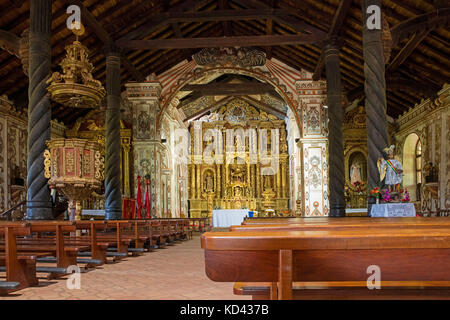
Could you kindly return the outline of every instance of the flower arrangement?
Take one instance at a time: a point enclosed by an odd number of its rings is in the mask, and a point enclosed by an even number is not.
[[[392,200],[388,189],[386,189],[384,194],[383,195],[382,199],[383,199],[384,202],[391,202]]]
[[[409,202],[410,200],[410,196],[407,190],[405,188],[404,196],[402,200],[400,201],[405,202]]]
[[[377,187],[373,188],[371,191],[370,189],[370,194],[374,196],[379,199],[380,197],[381,199],[381,193],[379,187]]]
[[[352,183],[352,190],[360,194],[364,193],[363,192],[363,190],[365,183],[361,181],[356,181]]]

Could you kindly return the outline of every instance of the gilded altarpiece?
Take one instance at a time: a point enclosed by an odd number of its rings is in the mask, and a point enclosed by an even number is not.
[[[343,135],[345,170],[345,186],[346,208],[367,208],[367,197],[368,193],[367,186],[367,140],[366,117],[365,109],[361,106],[357,107],[350,110],[345,114],[343,124]]]
[[[233,99],[217,111],[205,116],[198,121],[192,122],[190,127],[191,147],[191,162],[189,166],[189,196],[191,217],[210,216],[213,209],[238,209],[245,208],[262,212],[268,209],[272,209],[279,213],[289,212],[289,160],[286,138],[285,121],[252,106],[240,99]],[[259,150],[268,150],[266,153],[259,153]],[[205,155],[211,155],[210,160]],[[263,143],[267,143],[264,149]]]

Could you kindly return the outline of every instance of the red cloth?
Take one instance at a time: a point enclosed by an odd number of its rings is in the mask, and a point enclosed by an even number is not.
[[[141,177],[139,176],[136,178],[138,179],[137,188],[137,199],[138,215],[137,219],[142,219],[142,201],[141,186]]]
[[[150,219],[150,203],[149,186],[149,179],[146,179],[146,190],[145,203],[145,207],[147,212],[146,217],[148,219]]]

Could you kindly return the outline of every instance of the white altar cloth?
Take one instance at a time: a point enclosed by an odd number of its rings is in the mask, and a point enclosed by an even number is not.
[[[376,204],[372,205],[371,211],[370,213],[371,217],[415,217],[416,215],[415,208],[413,203],[385,203],[381,204]]]
[[[232,225],[240,225],[248,214],[249,210],[247,209],[223,209],[219,210],[212,210],[212,223],[213,227],[229,227]]]

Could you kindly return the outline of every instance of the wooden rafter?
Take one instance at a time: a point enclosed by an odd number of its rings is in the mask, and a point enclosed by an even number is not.
[[[81,10],[82,21],[89,26],[101,41],[107,46],[113,45],[114,41],[109,34],[104,28],[83,4],[81,0],[65,0],[67,4],[75,4],[79,6]],[[125,55],[122,58],[124,66],[128,69],[137,81],[143,82],[145,78],[133,65]]]
[[[238,46],[242,47],[255,46],[267,46],[290,45],[298,44],[315,43],[324,40],[317,35],[311,34],[305,35],[272,35],[250,36],[222,37],[200,38],[178,39],[165,39],[143,40],[119,40],[115,42],[118,47],[130,49],[138,49],[142,50],[151,49],[176,49],[195,48],[218,47],[231,47]]]
[[[199,92],[206,96],[209,95],[231,95],[235,96],[240,95],[252,95],[257,94],[270,93],[276,95],[274,88],[269,84],[258,82],[247,82],[243,83],[219,83],[197,84],[188,84],[181,88],[180,91],[190,91]]]
[[[338,36],[340,33],[346,17],[351,5],[352,0],[344,0],[339,2],[339,6],[333,19],[330,29],[328,33],[328,39]],[[323,49],[313,74],[313,80],[319,80],[324,66],[324,52]]]
[[[212,112],[228,102],[234,98],[229,96],[227,97],[225,97],[220,100],[201,110],[195,113],[183,120],[185,123],[189,121],[197,119],[205,115],[209,112]]]

